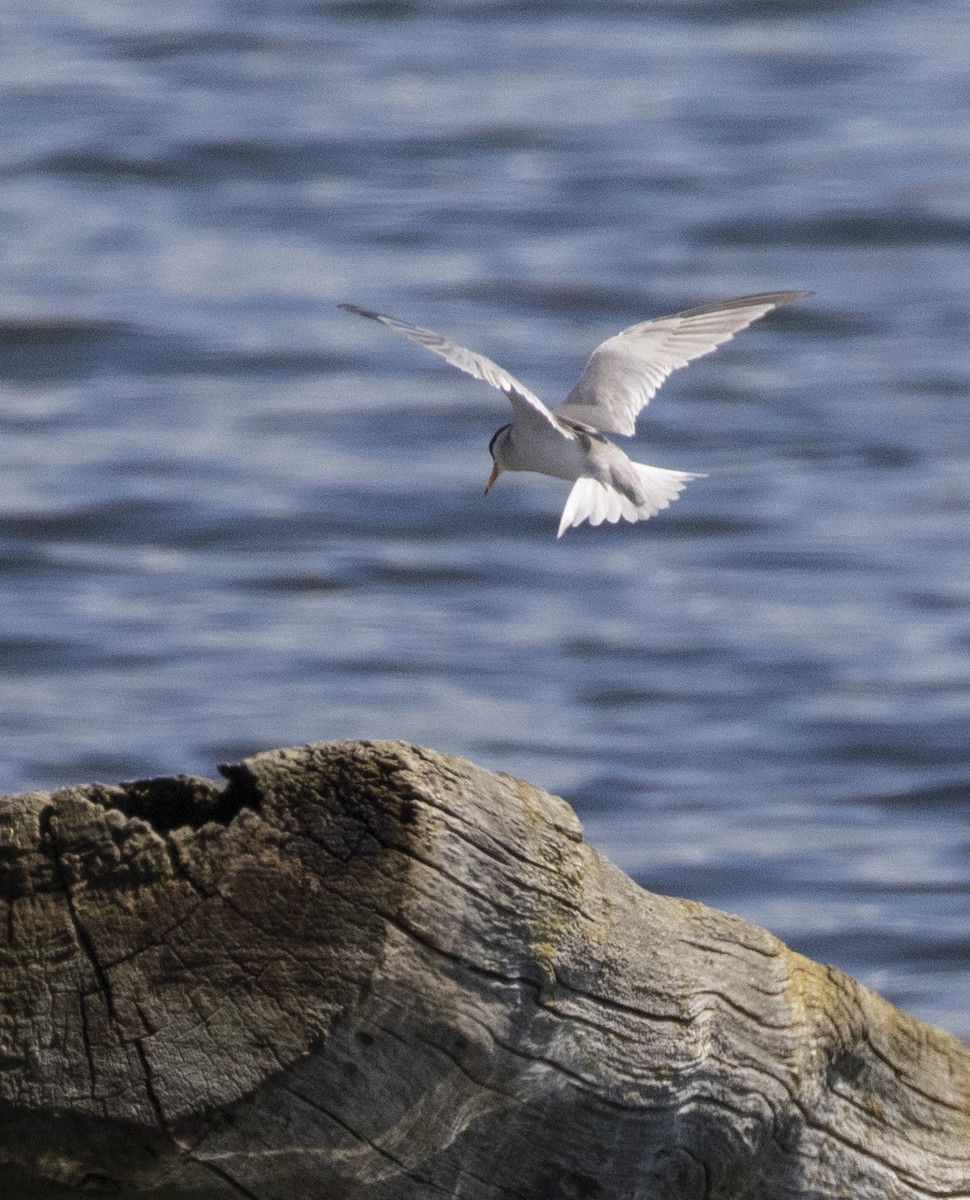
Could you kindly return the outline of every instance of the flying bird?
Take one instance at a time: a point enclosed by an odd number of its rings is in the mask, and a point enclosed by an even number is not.
[[[635,324],[601,343],[593,350],[575,387],[554,411],[501,367],[484,356],[449,341],[434,331],[404,323],[388,315],[345,303],[341,309],[378,322],[445,359],[448,363],[505,393],[512,405],[513,421],[497,429],[488,446],[494,464],[485,489],[486,495],[503,471],[533,471],[574,482],[563,510],[557,536],[587,520],[592,525],[647,519],[667,507],[698,474],[662,468],[632,461],[605,433],[633,436],[637,416],[673,371],[706,354],[772,310],[812,294],[804,291],[788,291],[745,296],[716,302]]]

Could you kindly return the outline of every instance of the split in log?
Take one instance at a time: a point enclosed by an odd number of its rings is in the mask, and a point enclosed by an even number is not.
[[[910,1018],[836,969],[806,960],[761,929],[693,902],[646,893],[584,842],[578,821],[566,803],[516,779],[400,742],[346,742],[267,752],[225,770],[228,787],[189,777],[27,794],[0,801],[0,1196],[44,1198],[86,1193],[193,1200],[735,1200],[970,1198],[970,1051],[948,1034]]]

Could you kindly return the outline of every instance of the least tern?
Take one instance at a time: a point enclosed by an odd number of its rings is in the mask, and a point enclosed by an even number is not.
[[[688,482],[703,476],[634,462],[603,434],[634,435],[637,416],[672,372],[711,351],[772,310],[812,294],[804,291],[787,291],[745,296],[709,303],[674,314],[638,323],[605,340],[593,350],[575,387],[557,409],[551,411],[538,397],[490,359],[449,341],[434,331],[404,323],[387,315],[345,303],[339,308],[378,322],[445,359],[450,364],[505,393],[513,407],[513,420],[496,431],[488,445],[494,464],[485,489],[486,494],[503,471],[530,471],[574,481],[562,513],[557,536],[587,520],[591,525],[648,519],[674,501]]]

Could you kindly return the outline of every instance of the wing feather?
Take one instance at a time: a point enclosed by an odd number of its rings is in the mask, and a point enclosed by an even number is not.
[[[604,341],[593,351],[580,378],[561,406],[554,410],[554,415],[588,425],[597,431],[633,435],[638,414],[673,371],[710,352],[774,308],[791,303],[812,293],[793,291],[745,296],[700,306],[679,313],[639,323]]]
[[[537,417],[550,425],[566,439],[574,441],[576,434],[557,420],[549,408],[528,389],[496,363],[484,356],[447,340],[435,331],[407,324],[387,315],[348,304],[339,304],[342,310],[376,321],[444,359],[449,364],[503,392],[511,402],[517,419],[534,422]]]

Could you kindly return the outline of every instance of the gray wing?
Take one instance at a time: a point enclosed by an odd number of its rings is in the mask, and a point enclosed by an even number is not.
[[[707,304],[668,316],[636,324],[600,344],[592,353],[578,382],[554,415],[585,424],[598,431],[634,435],[637,415],[673,371],[710,352],[774,308],[791,303],[813,293],[794,291],[747,296]]]
[[[512,403],[516,419],[522,418],[527,421],[535,421],[537,416],[550,425],[567,440],[575,440],[575,433],[560,423],[543,402],[497,364],[486,357],[449,341],[436,332],[404,323],[388,315],[361,308],[351,304],[339,304],[342,310],[376,321],[444,359],[453,366],[505,393]]]

